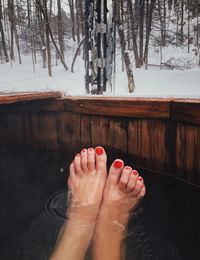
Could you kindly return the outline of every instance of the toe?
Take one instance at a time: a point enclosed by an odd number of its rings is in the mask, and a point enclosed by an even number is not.
[[[109,171],[109,175],[108,180],[113,182],[113,183],[117,184],[121,176],[122,171],[124,167],[124,162],[122,160],[118,159],[116,160],[115,160],[111,166]]]
[[[129,179],[132,169],[131,167],[127,166],[123,169],[119,182],[119,187],[122,191],[126,190]]]
[[[87,165],[88,169],[91,171],[95,170],[95,152],[94,148],[89,148],[88,150]]]
[[[74,159],[74,165],[77,176],[78,175],[82,174],[81,163],[81,155],[79,154],[77,154]]]
[[[132,192],[133,197],[134,196],[138,196],[142,190],[142,189],[144,186],[143,178],[142,177],[138,177],[137,182],[136,180],[136,184],[133,191]]]
[[[106,173],[106,166],[107,158],[104,148],[100,147],[96,147],[95,150],[95,154],[96,166],[97,172],[101,172]]]
[[[83,149],[81,152],[81,167],[83,171],[87,170],[87,149]]]
[[[138,177],[138,172],[135,170],[133,170],[130,175],[130,176],[127,186],[127,190],[128,192],[132,192],[134,189],[135,188]]]
[[[70,165],[70,170],[69,168],[70,172],[68,180],[68,189],[71,190],[72,186],[72,184],[73,180],[76,175],[75,166],[74,167],[74,163],[73,161]]]
[[[138,195],[138,199],[140,199],[144,197],[146,193],[146,188],[144,184],[143,187],[141,191]]]

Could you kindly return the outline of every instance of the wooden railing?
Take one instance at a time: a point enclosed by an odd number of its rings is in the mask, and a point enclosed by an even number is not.
[[[129,156],[135,165],[178,177],[197,185],[200,185],[200,100],[145,99],[119,98],[89,98],[69,97],[67,98],[45,101],[34,101],[0,106],[0,142],[2,146],[12,146],[17,145],[30,147],[31,148],[53,150],[60,152],[75,153],[84,147],[88,147],[100,145],[104,146],[111,155],[118,156],[122,154]]]

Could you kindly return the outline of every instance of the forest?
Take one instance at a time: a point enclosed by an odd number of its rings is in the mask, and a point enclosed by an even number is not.
[[[42,68],[46,68],[50,77],[52,77],[53,73],[52,59],[61,64],[66,71],[73,70],[73,66],[69,68],[68,58],[70,49],[74,48],[78,48],[75,55],[84,59],[84,46],[83,42],[86,34],[86,14],[88,6],[95,0],[20,0],[0,0],[0,63],[3,64],[8,62],[23,63],[23,55],[30,55],[34,69],[35,64],[37,64],[38,59],[42,59]],[[116,40],[117,52],[121,51],[122,69],[126,68],[127,75],[129,80],[129,91],[133,93],[134,87],[134,68],[138,68],[145,67],[147,70],[149,66],[162,66],[164,69],[183,68],[188,66],[188,64],[178,64],[167,61],[160,60],[160,64],[151,64],[149,61],[149,55],[150,49],[162,53],[162,49],[168,46],[182,47],[197,57],[200,64],[200,0],[107,0],[107,6],[108,10],[114,8],[116,12],[109,15],[116,32]]]

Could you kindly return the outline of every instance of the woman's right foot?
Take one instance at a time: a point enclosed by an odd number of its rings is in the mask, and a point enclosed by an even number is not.
[[[139,176],[138,171],[134,170],[129,166],[124,167],[124,162],[121,160],[115,160],[110,168],[109,173],[104,191],[103,198],[103,202],[100,211],[99,220],[100,222],[102,217],[106,222],[108,221],[113,224],[124,230],[128,222],[130,211],[137,205],[140,200],[144,197],[146,190],[144,183],[143,178]]]
[[[95,232],[93,242],[92,252],[94,260],[121,260],[125,259],[125,249],[123,241],[126,234],[126,229],[128,222],[130,212],[138,203],[145,194],[145,186],[142,177],[140,177],[137,171],[133,170],[128,166],[124,167],[124,162],[121,160],[115,160],[111,166],[104,191],[103,200],[95,229]]]

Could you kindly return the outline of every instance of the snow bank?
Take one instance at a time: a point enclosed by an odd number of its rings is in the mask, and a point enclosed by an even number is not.
[[[30,56],[24,56],[22,60],[23,61],[22,65],[16,64],[11,65],[9,64],[0,64],[0,92],[39,91],[43,91],[58,90],[64,92],[68,95],[76,96],[77,95],[85,95],[84,78],[84,63],[80,56],[75,65],[75,72],[71,73],[69,70],[67,73],[61,65],[57,66],[53,65],[53,78],[49,77],[46,69],[42,69],[41,61],[36,66],[36,73],[33,73],[33,70]],[[136,97],[155,97],[200,98],[200,71],[197,69],[186,70],[182,71],[176,70],[161,70],[158,68],[149,68],[149,70],[141,69],[135,69],[134,74],[136,86],[135,92],[132,94],[128,93],[126,72],[121,72],[121,66],[120,56],[118,57],[115,90],[115,93],[107,91],[106,95],[111,96],[109,95]],[[68,66],[70,67],[72,57],[68,58]]]

